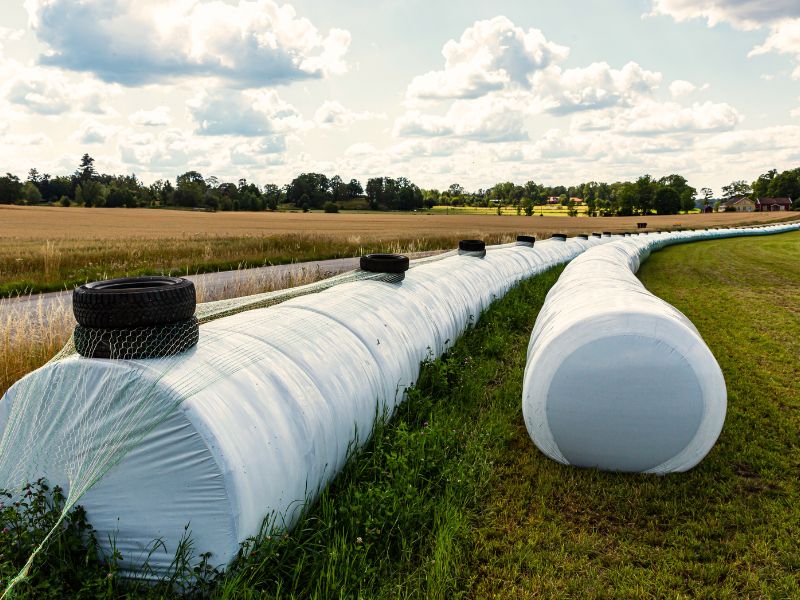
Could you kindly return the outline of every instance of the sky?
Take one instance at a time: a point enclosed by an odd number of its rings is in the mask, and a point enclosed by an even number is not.
[[[312,171],[362,180],[376,176],[407,177],[422,187],[444,188],[456,182],[472,190],[507,181],[570,185],[588,181],[630,180],[642,175],[684,174],[692,186],[719,189],[736,178],[751,181],[771,168],[782,170],[800,166],[800,0],[571,0],[547,1],[295,0],[289,5],[266,0],[0,0],[0,169],[24,178],[31,167],[52,175],[73,173],[83,153],[91,154],[99,172],[134,174],[147,183],[193,170],[231,182],[243,177],[260,184],[286,183],[299,173]]]

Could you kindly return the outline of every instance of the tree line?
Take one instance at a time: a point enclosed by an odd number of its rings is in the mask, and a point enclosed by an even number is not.
[[[338,175],[331,177],[318,173],[302,173],[283,187],[273,183],[260,186],[243,178],[234,183],[221,181],[215,176],[204,176],[196,171],[188,171],[176,177],[175,181],[160,179],[147,186],[134,175],[112,175],[97,173],[92,156],[84,154],[73,174],[52,177],[33,168],[24,182],[10,172],[0,179],[0,204],[58,204],[62,206],[111,207],[176,207],[217,211],[243,210],[252,211],[276,210],[279,205],[288,205],[301,210],[322,209],[335,213],[341,206],[368,208],[374,210],[415,210],[440,205],[456,206],[513,207],[518,213],[533,214],[535,206],[547,204],[550,198],[555,198],[573,214],[578,214],[573,198],[580,198],[591,216],[671,214],[711,205],[714,200],[711,188],[701,188],[699,193],[682,175],[674,174],[658,178],[643,175],[634,181],[608,183],[592,181],[573,186],[548,186],[529,181],[522,185],[507,181],[471,192],[456,182],[444,190],[422,189],[406,178],[370,177],[364,186],[356,179],[345,181]],[[792,197],[796,209],[800,198],[800,168],[779,173],[774,169],[760,176],[750,184],[743,180],[737,180],[722,188],[724,199],[740,196],[762,197],[767,196]]]

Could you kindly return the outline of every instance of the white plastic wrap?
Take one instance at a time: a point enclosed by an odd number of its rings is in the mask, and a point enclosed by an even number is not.
[[[537,447],[549,457],[561,463],[617,471],[657,473],[685,471],[696,465],[711,450],[721,431],[726,413],[726,387],[719,365],[691,322],[677,309],[648,292],[634,274],[651,252],[669,244],[742,235],[762,235],[799,229],[797,224],[740,229],[659,233],[625,237],[589,251],[572,261],[549,293],[535,325],[529,345],[522,400],[526,428]]]
[[[485,258],[456,255],[410,268],[401,284],[360,280],[274,306],[245,312],[202,324],[199,345],[177,360],[119,361],[72,357],[49,364],[25,378],[38,378],[41,390],[59,386],[60,381],[81,381],[76,393],[57,398],[61,408],[51,409],[54,423],[44,434],[54,451],[36,464],[26,465],[28,478],[47,477],[50,482],[68,486],[81,455],[93,456],[92,433],[130,417],[131,387],[155,386],[147,401],[163,407],[189,387],[196,391],[180,399],[154,429],[141,433],[141,441],[80,500],[104,547],[112,537],[128,568],[134,569],[144,561],[147,546],[161,538],[169,551],[151,555],[150,566],[156,573],[165,571],[187,523],[197,552],[211,551],[213,564],[224,565],[234,557],[242,541],[258,532],[264,518],[273,518],[276,528],[290,527],[302,508],[341,470],[350,449],[366,442],[379,412],[391,413],[417,378],[422,360],[442,355],[494,299],[502,296],[517,282],[571,259],[588,248],[608,240],[542,240],[531,247],[512,245],[489,250]],[[4,430],[21,381],[0,400],[0,431]],[[247,365],[237,370],[221,369],[221,364],[246,358]],[[196,386],[186,385],[190,378],[201,379]]]

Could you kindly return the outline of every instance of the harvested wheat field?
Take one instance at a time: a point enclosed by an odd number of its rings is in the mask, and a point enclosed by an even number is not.
[[[634,217],[551,217],[504,215],[451,215],[416,213],[368,213],[346,214],[263,212],[231,212],[217,213],[169,210],[38,207],[0,207],[0,238],[51,240],[74,239],[166,238],[203,235],[231,237],[259,235],[308,234],[343,236],[361,236],[380,239],[431,236],[506,234],[532,231],[541,233],[554,232],[578,233],[596,230],[622,231],[635,229],[637,222],[646,221],[649,229],[691,228],[784,220],[791,216],[800,217],[800,212],[758,213],[721,213]]]
[[[89,281],[124,276],[168,274],[181,275],[356,256],[371,252],[407,253],[452,248],[460,239],[479,238],[491,243],[513,241],[516,234],[524,233],[546,238],[556,231],[573,235],[582,232],[635,230],[637,222],[646,221],[649,230],[705,227],[782,220],[799,217],[800,213],[731,213],[609,218],[377,213],[339,214],[312,213],[224,212],[217,213],[148,209],[102,209],[0,206],[0,296],[66,289]]]

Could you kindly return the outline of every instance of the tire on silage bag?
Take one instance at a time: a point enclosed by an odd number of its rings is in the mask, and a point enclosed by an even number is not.
[[[189,280],[175,277],[157,276],[120,278],[88,283],[75,288],[73,292],[73,312],[78,323],[83,327],[111,329],[128,329],[170,324],[186,321],[193,316],[196,306],[196,294],[194,284]]]

